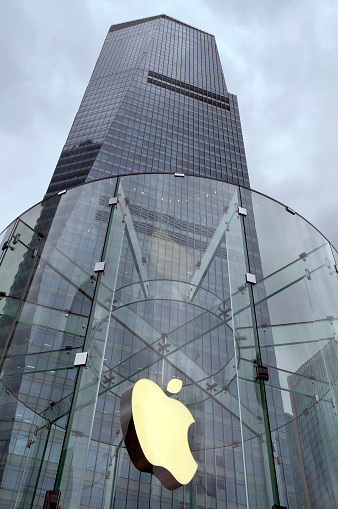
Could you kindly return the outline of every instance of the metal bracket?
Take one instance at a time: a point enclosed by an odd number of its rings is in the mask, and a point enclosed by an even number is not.
[[[15,235],[13,242],[14,245],[18,243],[21,235],[20,233],[19,233]]]
[[[269,379],[268,367],[267,366],[255,364],[256,373],[255,374],[254,381],[260,380],[264,381],[268,381]]]
[[[256,276],[254,274],[250,273],[247,273],[245,274],[246,280],[247,283],[256,284],[257,280],[256,281]]]
[[[117,205],[118,201],[118,197],[112,197],[110,198],[109,199],[108,205],[110,206],[114,206]]]
[[[10,249],[13,251],[15,249],[14,247],[10,245],[8,241],[7,241],[3,244],[2,249],[3,251],[9,248]]]
[[[238,214],[243,216],[247,216],[247,209],[242,207],[238,207]]]
[[[311,280],[311,275],[309,270],[307,269],[305,269],[305,275],[308,280]]]
[[[171,344],[169,342],[165,341],[163,344],[159,342],[158,345],[159,345],[157,349],[160,353],[164,352],[169,352],[170,350]]]
[[[31,447],[35,442],[35,440],[29,439],[28,438],[26,446],[29,450]]]
[[[79,352],[75,354],[74,366],[77,367],[86,366],[87,361],[88,357],[88,353],[86,352]]]
[[[102,262],[96,262],[94,268],[94,272],[96,273],[100,273],[105,271],[105,266],[106,262],[104,261],[100,261]]]
[[[59,490],[52,490],[46,492],[43,508],[44,509],[60,509],[59,500],[60,502],[61,491]]]
[[[209,381],[206,385],[206,389],[211,391],[215,389],[217,389],[215,388],[219,385],[216,383],[214,383],[210,384]]]

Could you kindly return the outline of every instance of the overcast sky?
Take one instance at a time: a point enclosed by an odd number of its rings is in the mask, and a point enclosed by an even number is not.
[[[0,231],[21,212],[42,199],[58,159],[109,27],[113,24],[163,13],[215,35],[229,92],[238,96],[245,145],[252,187],[287,204],[308,219],[338,247],[338,179],[336,149],[337,145],[338,103],[338,0],[211,0],[144,2],[129,0],[13,0],[2,3],[0,24],[1,58],[0,81],[0,130],[1,150],[0,173],[0,198],[1,202]]]

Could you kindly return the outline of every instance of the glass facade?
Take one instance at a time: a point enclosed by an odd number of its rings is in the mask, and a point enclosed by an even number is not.
[[[227,91],[215,40],[213,36],[163,15],[148,19],[111,26],[107,36],[47,192],[47,196],[64,189],[93,179],[133,172],[181,172],[213,177],[233,183],[249,187],[249,182],[237,100],[236,96]]]
[[[250,189],[236,98],[227,92],[214,38],[210,35],[164,16],[112,26],[109,32],[47,192],[46,199],[17,218],[0,237],[2,249],[0,259],[0,509],[99,508],[110,509],[257,508],[286,507],[293,509],[337,508],[337,354],[338,344],[337,253],[325,238],[294,211]],[[189,429],[188,443],[199,468],[190,483],[169,492],[154,475],[136,470],[130,460],[121,433],[120,402],[124,390],[145,377],[164,389],[172,378],[179,378],[184,385],[176,397],[190,410],[195,421]],[[74,365],[77,352],[87,352],[87,365]],[[95,265],[104,262],[102,270]]]
[[[1,507],[42,507],[46,492],[57,488],[61,493],[61,508],[133,508],[234,507],[270,508],[275,503],[289,508],[337,506],[337,457],[337,292],[336,251],[308,222],[263,195],[221,181],[191,176],[178,178],[171,174],[140,174],[97,180],[48,199],[21,216],[5,233],[0,269],[1,291],[2,370],[1,375],[1,433],[7,444],[3,444]],[[196,419],[189,432],[190,447],[198,464],[197,474],[189,484],[170,492],[152,475],[138,472],[129,460],[120,430],[120,400],[123,390],[139,379],[148,378],[164,388],[172,377],[179,377],[184,385],[178,396]],[[38,230],[45,206],[55,211],[47,236]],[[76,352],[88,352],[87,367],[73,367]],[[257,365],[267,366],[269,380],[256,379]],[[15,282],[23,269],[26,275],[26,288],[19,291]],[[94,272],[97,261],[105,261],[105,272]],[[247,282],[246,273],[256,274],[256,284]],[[252,268],[259,252],[260,275]],[[109,205],[110,197],[119,197],[117,205]],[[251,228],[256,232],[255,245],[251,244]],[[251,203],[242,216],[243,202]]]

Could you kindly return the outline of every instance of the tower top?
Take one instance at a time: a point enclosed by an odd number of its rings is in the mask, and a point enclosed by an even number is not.
[[[126,28],[151,21],[162,18],[179,24],[210,36],[215,37],[213,35],[209,33],[182,22],[167,15],[163,14],[159,15],[158,15],[128,22],[121,23],[113,25],[110,27],[109,32],[113,32],[122,29]]]

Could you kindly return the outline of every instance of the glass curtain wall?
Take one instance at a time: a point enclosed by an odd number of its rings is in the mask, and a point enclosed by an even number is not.
[[[170,174],[140,174],[94,181],[51,198],[25,212],[2,234],[0,268],[1,372],[0,379],[1,509],[42,508],[48,490],[60,491],[60,508],[78,509],[101,508],[271,508],[273,504],[291,508],[337,508],[337,333],[337,270],[335,250],[316,229],[287,207],[253,191],[214,179]],[[173,377],[183,381],[182,390],[176,396],[191,412],[195,421],[189,429],[189,445],[199,468],[190,483],[170,492],[153,475],[138,472],[130,460],[121,433],[120,402],[123,391],[142,377],[151,380],[164,389]],[[77,352],[88,352],[87,366],[73,366]],[[46,209],[54,210],[48,230],[42,231],[40,218],[46,216]],[[96,262],[106,262],[102,271],[94,267]]]

